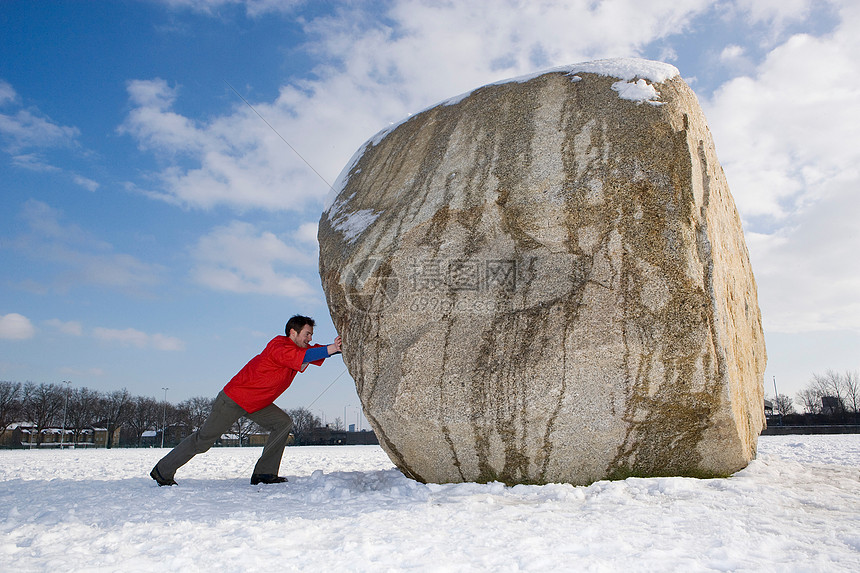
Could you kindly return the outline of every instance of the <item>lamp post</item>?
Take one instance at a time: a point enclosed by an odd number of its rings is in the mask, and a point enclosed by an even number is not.
[[[166,387],[161,387],[164,392],[163,412],[162,421],[162,427],[161,448],[165,447],[164,446],[164,439],[166,431],[166,411],[167,395],[167,391],[170,389]]]
[[[780,426],[782,426],[783,422],[781,409],[779,406],[779,395],[777,389],[776,380],[774,375],[773,379],[775,394],[774,404],[777,408],[779,415],[780,422]]]
[[[69,399],[70,387],[71,381],[62,381],[63,384],[68,384],[65,398],[63,419],[61,435],[60,447],[61,451],[63,449],[63,445],[65,433],[66,420],[68,400]]]

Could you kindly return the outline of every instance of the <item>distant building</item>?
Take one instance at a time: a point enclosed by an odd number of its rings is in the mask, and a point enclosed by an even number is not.
[[[168,426],[164,432],[164,439],[163,443],[165,447],[173,447],[179,444],[182,440],[193,432],[193,428],[184,424],[178,423]],[[156,429],[154,430],[147,430],[141,433],[140,438],[140,445],[143,447],[160,447],[162,444],[162,429]]]
[[[264,446],[269,437],[269,433],[254,433],[243,436],[241,446],[247,447]],[[240,446],[239,439],[239,435],[235,433],[225,433],[216,441],[215,446],[228,447],[236,447]]]
[[[304,440],[304,445],[378,445],[378,440],[374,432],[367,430],[357,432],[351,431],[335,430],[327,426],[314,428]]]
[[[165,446],[169,445],[172,447],[177,445],[189,435],[193,432],[193,428],[184,424],[179,423],[167,426],[164,437],[164,442]]]
[[[17,449],[26,448],[47,448],[74,447],[79,448],[106,447],[107,443],[108,432],[107,428],[90,427],[77,431],[73,429],[66,429],[64,433],[62,428],[51,427],[38,430],[34,424],[25,422],[17,422],[9,425],[0,432],[0,447]],[[121,427],[113,432],[113,444],[118,444]]]
[[[840,398],[832,396],[822,396],[822,413],[825,415],[833,415],[843,413],[845,409]]]
[[[160,445],[160,433],[155,430],[147,430],[142,432],[140,438],[140,443],[142,447],[152,447]]]

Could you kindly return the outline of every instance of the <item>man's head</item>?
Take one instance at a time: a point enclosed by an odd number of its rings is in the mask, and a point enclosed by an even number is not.
[[[285,331],[286,335],[298,346],[304,348],[308,347],[311,341],[313,333],[313,328],[315,323],[312,318],[300,315],[295,315],[289,319],[286,324]]]

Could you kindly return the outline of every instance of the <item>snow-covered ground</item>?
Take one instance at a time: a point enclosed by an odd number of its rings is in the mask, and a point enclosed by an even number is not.
[[[0,451],[0,571],[41,571],[423,571],[860,571],[860,435],[840,436],[767,436],[759,439],[759,459],[729,479],[650,478],[596,483],[585,488],[562,485],[504,487],[500,484],[423,485],[401,476],[380,448],[367,446],[287,448],[281,468],[289,484],[250,486],[248,480],[259,448],[212,449],[178,471],[179,487],[158,488],[147,473],[166,450]]]

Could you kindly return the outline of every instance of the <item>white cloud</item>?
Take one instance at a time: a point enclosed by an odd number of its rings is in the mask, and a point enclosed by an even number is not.
[[[135,107],[131,110],[127,119],[120,128],[120,133],[129,133],[135,136],[142,149],[151,149],[171,154],[184,153],[202,153],[207,147],[206,137],[191,120],[170,111],[178,93],[178,89],[169,87],[166,81],[159,79],[145,81],[141,80],[129,81],[127,88],[130,101]]]
[[[98,285],[123,289],[128,292],[139,292],[160,283],[164,270],[162,266],[144,262],[129,254],[114,252],[111,245],[92,236],[77,225],[66,223],[61,212],[38,200],[30,199],[23,206],[21,216],[29,227],[30,233],[22,235],[8,243],[26,256],[39,261],[54,263],[56,267],[53,289],[63,291],[80,284]],[[27,281],[29,277],[15,277],[22,281]]]
[[[165,351],[179,351],[184,350],[185,344],[181,339],[157,333],[150,336],[150,344],[152,348]]]
[[[17,98],[17,94],[13,87],[9,83],[4,80],[0,80],[0,106],[6,105],[8,103],[14,102]]]
[[[833,33],[820,37],[799,34],[776,46],[750,76],[733,79],[717,90],[711,100],[703,100],[719,156],[746,227],[766,328],[775,332],[795,332],[819,330],[860,330],[860,307],[856,294],[860,288],[860,268],[854,262],[860,247],[860,236],[856,231],[856,214],[860,212],[860,147],[853,144],[860,130],[860,47],[855,34],[860,24],[860,8],[845,4],[840,11],[841,22]]]
[[[734,76],[745,76],[755,73],[755,64],[750,56],[749,56],[745,47],[736,44],[732,44],[724,47],[720,54],[718,59],[720,64]]]
[[[852,183],[832,184],[826,199],[822,199],[807,207],[801,216],[793,217],[797,225],[784,227],[770,235],[759,235],[748,242],[754,269],[759,286],[761,304],[766,326],[770,331],[791,333],[804,331],[845,330],[860,332],[860,272],[854,262],[860,249],[860,240],[856,228],[856,214],[860,212],[860,199],[856,194],[859,178]]]
[[[237,209],[258,208],[274,210],[301,210],[309,204],[318,203],[329,189],[288,145],[304,151],[314,139],[321,144],[321,137],[313,134],[318,130],[295,118],[295,111],[285,106],[261,104],[254,104],[259,116],[242,103],[233,114],[198,124],[170,110],[178,91],[161,80],[131,82],[129,86],[130,99],[135,106],[119,131],[134,136],[142,149],[152,150],[173,164],[158,174],[163,188],[150,192],[151,196],[184,206],[207,209],[224,203]],[[178,156],[189,158],[197,167],[185,168],[173,160]],[[325,164],[320,157],[315,156],[314,169]],[[291,144],[285,144],[280,134]]]
[[[720,59],[724,61],[731,60],[735,60],[743,56],[745,52],[744,48],[738,45],[732,44],[724,48],[720,55]]]
[[[756,71],[755,76],[737,78],[722,86],[705,105],[723,166],[729,173],[739,207],[746,217],[765,216],[780,219],[790,216],[821,195],[826,182],[844,178],[854,172],[860,148],[846,143],[853,141],[860,126],[860,82],[855,79],[860,71],[858,44],[844,39],[848,28],[859,23],[844,21],[839,32],[830,38],[815,38],[805,35],[796,35],[772,51]]]
[[[299,211],[320,208],[329,190],[313,171],[317,170],[330,184],[360,144],[385,126],[437,102],[490,82],[544,68],[596,58],[638,55],[648,42],[681,31],[693,17],[709,7],[710,0],[640,2],[636,0],[597,3],[587,0],[548,2],[501,1],[489,7],[483,3],[405,0],[389,3],[344,3],[330,16],[307,22],[308,51],[321,62],[312,77],[283,86],[275,102],[248,100],[264,121],[239,100],[230,114],[196,123],[174,112],[173,104],[181,92],[159,79],[129,82],[128,91],[133,108],[120,130],[136,139],[142,148],[154,151],[171,164],[157,175],[162,185],[148,194],[182,206],[207,209],[223,204],[240,211],[252,208]],[[224,4],[217,2],[176,2],[185,7],[210,8]],[[265,1],[248,3],[248,12],[273,6]],[[312,167],[307,166],[281,139],[281,135]]]
[[[48,164],[41,153],[22,153],[12,156],[12,161],[14,165],[20,168],[36,172],[62,172],[58,167]]]
[[[36,330],[29,319],[22,315],[15,313],[11,313],[4,315],[0,315],[0,339],[19,340],[32,338],[35,334]]]
[[[101,249],[107,245],[101,242],[97,242],[76,225],[63,222],[63,213],[44,202],[34,199],[29,199],[24,204],[21,210],[21,217],[33,232],[45,239],[62,240],[72,243],[81,244]]]
[[[355,111],[384,109],[389,113],[389,120],[398,120],[407,114],[481,85],[545,68],[597,58],[639,55],[646,44],[684,29],[692,17],[706,9],[710,3],[705,0],[681,3],[668,1],[647,2],[625,1],[595,3],[587,0],[567,2],[526,2],[510,0],[494,3],[492,10],[482,3],[468,2],[439,3],[416,0],[404,0],[392,4],[384,19],[358,9],[312,22],[308,29],[317,37],[312,47],[321,58],[334,62],[330,68],[321,68],[318,94],[350,92],[349,109]]]
[[[307,0],[158,0],[161,2],[175,9],[188,9],[199,12],[208,13],[212,13],[224,7],[236,5],[244,7],[248,15],[252,17],[262,16],[268,13],[275,12],[289,12],[295,7],[305,3]]]
[[[78,175],[72,175],[73,181],[78,185],[92,192],[96,191],[101,185],[97,182],[88,178]]]
[[[230,225],[217,228],[200,239],[191,252],[197,262],[191,274],[197,282],[215,290],[242,293],[268,294],[300,298],[313,295],[314,291],[307,281],[296,276],[298,268],[315,265],[316,261],[305,253],[288,244],[271,232],[257,230],[254,226],[244,222],[234,221]]]
[[[35,114],[27,110],[20,110],[13,116],[0,114],[0,132],[7,141],[7,150],[12,152],[31,147],[41,147],[70,144],[74,138],[78,136],[80,131],[76,128],[58,125],[49,119]]]
[[[302,242],[313,244],[317,244],[318,222],[313,222],[311,223],[305,223],[300,226],[296,235],[297,239]]]
[[[71,145],[80,132],[77,128],[59,125],[36,109],[25,109],[15,106],[19,109],[11,110],[10,114],[0,113],[0,139],[3,143],[4,150],[15,155],[25,149],[47,147]],[[13,87],[7,82],[0,80],[0,106],[16,104],[18,97]]]
[[[8,114],[0,113],[0,142],[3,150],[11,155],[13,165],[19,168],[37,172],[50,173],[60,173],[70,178],[74,183],[94,192],[99,186],[95,181],[77,174],[69,172],[52,164],[48,157],[49,151],[59,148],[79,149],[77,139],[80,134],[79,128],[60,125],[35,108],[25,109],[21,107],[18,96],[13,87],[7,82],[0,80],[0,108],[12,107]]]
[[[113,329],[101,327],[97,327],[93,329],[93,336],[98,339],[107,342],[144,349],[151,349],[167,351],[179,351],[184,349],[184,342],[180,339],[160,334],[150,334],[131,328],[121,329]]]
[[[83,333],[83,328],[80,322],[74,321],[69,321],[65,322],[58,319],[52,319],[45,321],[45,325],[52,330],[66,334],[76,336],[81,336]]]
[[[779,30],[789,22],[802,20],[811,12],[813,0],[735,0],[735,6],[747,16],[752,23],[767,22],[772,24]]]

